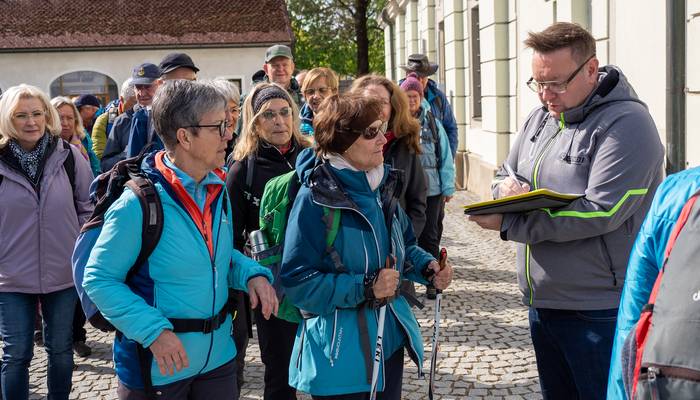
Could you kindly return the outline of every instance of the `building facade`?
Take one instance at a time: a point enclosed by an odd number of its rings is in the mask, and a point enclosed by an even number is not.
[[[590,31],[597,41],[597,55],[602,65],[614,64],[622,69],[642,100],[647,104],[664,143],[669,147],[676,146],[679,139],[669,139],[667,133],[667,105],[674,104],[667,96],[667,72],[677,71],[679,65],[684,74],[679,94],[674,99],[686,104],[678,114],[678,126],[687,130],[674,129],[685,144],[680,168],[700,165],[700,135],[693,134],[693,129],[700,129],[700,47],[696,45],[700,39],[700,0],[675,0],[672,6],[683,8],[680,23],[669,23],[671,1],[653,0],[641,2],[637,0],[390,0],[381,17],[384,30],[387,76],[397,81],[406,74],[400,67],[411,53],[424,53],[441,67],[433,78],[441,85],[453,107],[459,128],[459,152],[456,160],[458,171],[458,186],[477,192],[484,198],[490,197],[490,183],[498,166],[504,161],[514,141],[518,130],[532,109],[540,105],[537,96],[524,85],[531,75],[531,52],[521,44],[530,31],[539,31],[557,21],[577,22]],[[673,47],[670,41],[673,30],[685,39],[685,45]],[[669,47],[676,50],[669,57]]]
[[[162,0],[156,3],[131,0],[114,0],[110,2],[97,2],[86,0],[7,0],[0,2],[0,79],[0,92],[20,83],[35,85],[52,96],[65,95],[95,94],[103,100],[116,98],[121,83],[129,77],[134,66],[146,62],[158,64],[165,55],[172,52],[183,52],[189,54],[200,71],[198,77],[202,79],[225,78],[235,82],[245,93],[249,90],[253,74],[262,68],[266,49],[273,44],[291,44],[293,37],[285,0],[237,1],[213,0],[205,2],[195,2],[180,0]]]

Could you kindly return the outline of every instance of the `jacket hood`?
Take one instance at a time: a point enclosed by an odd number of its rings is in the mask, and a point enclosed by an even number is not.
[[[565,123],[578,123],[582,121],[592,112],[599,107],[606,105],[613,102],[630,101],[640,103],[646,108],[646,104],[641,101],[632,87],[622,72],[617,66],[610,65],[599,68],[599,80],[598,84],[585,101],[581,105],[564,112],[563,115]]]
[[[300,182],[305,183],[307,182],[309,174],[317,163],[318,159],[315,152],[313,148],[306,148],[299,152],[297,156],[295,167]]]

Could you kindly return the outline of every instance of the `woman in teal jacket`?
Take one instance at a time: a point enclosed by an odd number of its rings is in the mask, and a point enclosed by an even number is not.
[[[285,238],[281,277],[288,297],[307,317],[299,326],[290,367],[290,385],[319,399],[331,398],[364,399],[370,390],[373,366],[372,360],[378,333],[378,305],[386,304],[378,386],[385,399],[400,399],[404,347],[421,372],[423,351],[419,327],[407,301],[397,290],[401,277],[425,284],[428,271],[437,272],[433,281],[437,288],[444,290],[450,283],[452,271],[448,264],[442,271],[433,257],[417,246],[410,222],[397,203],[401,185],[401,174],[383,164],[382,146],[387,142],[383,136],[387,122],[380,120],[380,104],[377,99],[356,96],[333,96],[325,100],[315,118],[318,158],[308,149],[297,158],[297,173],[303,183],[292,209]],[[326,245],[326,225],[324,218],[340,219],[336,238],[330,247]]]
[[[648,301],[654,284],[663,264],[664,254],[669,237],[683,207],[689,198],[700,189],[700,168],[694,168],[668,176],[657,189],[653,202],[637,236],[628,265],[618,313],[616,330],[613,346],[607,393],[608,400],[619,400],[628,399],[623,382],[621,357],[624,341],[639,319],[642,308]]]
[[[142,398],[148,383],[142,378],[151,376],[153,388],[161,392],[160,399],[172,398],[177,393],[189,393],[189,399],[236,397],[237,388],[234,359],[236,350],[231,334],[231,317],[226,307],[229,287],[249,292],[253,308],[260,302],[265,319],[275,312],[277,302],[271,284],[272,276],[268,269],[245,257],[233,247],[230,203],[227,198],[222,167],[227,141],[232,138],[226,127],[225,99],[214,87],[204,83],[176,80],[162,85],[153,103],[153,120],[167,150],[150,154],[144,159],[141,170],[153,181],[161,202],[164,220],[162,235],[152,254],[126,284],[125,279],[141,248],[142,209],[136,194],[127,189],[105,214],[102,230],[91,252],[85,270],[83,288],[105,317],[120,333],[114,341],[114,362],[119,381],[119,398]],[[200,331],[174,332],[173,319],[209,320]],[[150,371],[142,371],[139,361],[139,345],[148,350]]]

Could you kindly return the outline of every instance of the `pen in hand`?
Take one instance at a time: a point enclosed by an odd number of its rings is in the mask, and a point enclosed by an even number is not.
[[[499,186],[499,192],[501,197],[505,197],[519,194],[528,192],[530,190],[530,186],[526,183],[521,183],[517,176],[511,167],[507,162],[503,162],[503,167],[508,174],[508,175],[512,180],[512,182],[502,182]]]

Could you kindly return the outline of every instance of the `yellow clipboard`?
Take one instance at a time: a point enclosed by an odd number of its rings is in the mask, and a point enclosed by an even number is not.
[[[545,208],[559,208],[568,205],[573,201],[584,196],[583,194],[563,194],[547,189],[540,189],[517,195],[505,197],[494,200],[479,202],[463,206],[465,214],[472,215],[476,215],[500,213],[520,213]]]

